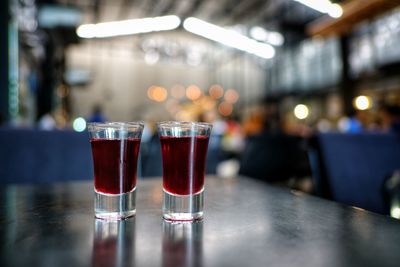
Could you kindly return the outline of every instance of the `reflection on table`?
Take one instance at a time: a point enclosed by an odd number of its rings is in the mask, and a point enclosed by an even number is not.
[[[169,266],[202,266],[203,248],[203,221],[192,223],[173,223],[165,221],[163,222],[162,251],[162,266],[168,267]]]
[[[92,263],[92,267],[113,266],[117,267],[126,266],[132,266],[134,257],[135,245],[135,218],[128,219],[130,220],[111,221],[95,219],[95,225],[94,229]]]

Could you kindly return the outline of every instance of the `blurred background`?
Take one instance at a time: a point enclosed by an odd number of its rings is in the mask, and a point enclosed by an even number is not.
[[[220,179],[243,175],[400,218],[400,177],[396,170],[400,169],[400,47],[400,0],[352,0],[344,1],[314,0],[109,0],[4,0],[0,9],[0,168],[1,183],[34,183],[92,179],[92,163],[86,127],[87,122],[142,120],[147,124],[142,140],[139,174],[140,178],[162,176],[161,157],[155,123],[163,120],[204,121],[214,123],[207,164],[207,174],[217,174]]]

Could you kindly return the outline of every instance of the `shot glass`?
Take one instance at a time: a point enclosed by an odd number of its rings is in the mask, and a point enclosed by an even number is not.
[[[94,171],[95,211],[95,216],[100,219],[108,219],[115,220],[124,219],[135,215],[136,211],[136,193],[137,171],[137,164],[142,132],[144,127],[143,122],[110,122],[108,123],[89,123],[88,127],[92,152]]]
[[[160,139],[162,155],[163,175],[163,218],[170,221],[192,221],[202,219],[203,215],[205,166],[208,144],[211,131],[213,125],[207,123],[189,122],[161,122],[157,125]]]

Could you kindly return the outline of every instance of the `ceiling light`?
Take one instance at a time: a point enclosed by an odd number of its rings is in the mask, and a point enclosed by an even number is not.
[[[331,1],[327,0],[293,0],[300,3],[320,12],[323,13],[327,14],[332,17],[335,18],[341,17],[343,13],[343,10],[341,6],[337,4],[333,4]]]
[[[185,19],[183,25],[184,29],[190,32],[195,34],[220,43],[225,45],[231,47],[250,53],[263,58],[268,59],[274,57],[275,53],[275,49],[271,45],[259,42],[256,41],[243,35],[231,30],[228,30],[218,26],[193,17]]]
[[[82,38],[100,38],[111,37],[144,33],[160,31],[172,30],[178,28],[181,22],[180,18],[174,15],[158,17],[126,20],[93,24],[86,24],[82,25],[77,28],[77,35]]]
[[[343,11],[342,7],[338,4],[332,4],[328,12],[328,15],[334,18],[338,18],[342,16],[343,15]]]

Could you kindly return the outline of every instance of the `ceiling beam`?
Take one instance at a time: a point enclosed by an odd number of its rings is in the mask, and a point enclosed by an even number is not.
[[[307,33],[312,36],[319,36],[342,35],[350,32],[354,27],[360,23],[371,19],[400,5],[400,0],[348,0],[342,4],[343,14],[340,18],[335,19],[325,15],[319,19],[310,23],[307,27]]]

